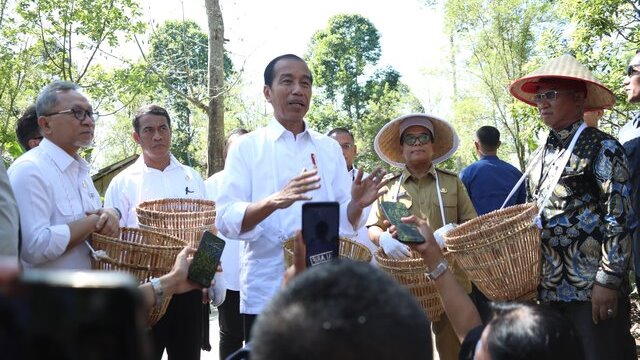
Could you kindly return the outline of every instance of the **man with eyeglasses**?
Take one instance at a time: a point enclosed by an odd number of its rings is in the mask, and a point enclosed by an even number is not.
[[[379,245],[387,256],[394,259],[406,259],[412,256],[409,247],[392,237],[385,222],[386,218],[379,203],[385,201],[403,203],[411,214],[426,220],[431,229],[438,229],[448,224],[460,224],[476,217],[476,212],[463,184],[455,173],[437,168],[435,166],[451,157],[458,147],[458,137],[452,126],[444,120],[425,114],[410,114],[395,119],[386,124],[377,134],[374,141],[374,147],[379,157],[388,164],[401,169],[400,174],[395,174],[386,187],[386,193],[378,198],[373,205],[367,224],[370,238],[375,244]],[[437,350],[441,360],[451,360],[458,359],[460,343],[446,315],[443,314],[439,321],[433,322]],[[471,290],[471,284],[461,268],[456,264],[452,264],[456,278],[468,294]]]
[[[635,343],[630,333],[630,312],[628,266],[631,255],[631,235],[635,225],[629,219],[633,211],[631,207],[631,186],[624,149],[613,137],[593,127],[587,127],[583,120],[583,112],[613,107],[615,95],[595,78],[591,72],[569,54],[550,61],[532,73],[514,81],[509,89],[514,97],[537,108],[543,121],[550,129],[546,142],[531,156],[534,166],[528,177],[529,191],[541,210],[535,222],[541,230],[542,258],[542,273],[538,296],[542,303],[560,312],[574,325],[583,341],[585,359],[636,359]]]
[[[347,128],[338,127],[329,131],[327,135],[338,142],[342,150],[349,174],[352,181],[355,181],[358,171],[353,162],[357,154],[357,148],[353,134]],[[366,246],[373,252],[377,249],[377,245],[373,244],[369,238],[367,228],[363,226],[358,229],[357,233],[349,234],[344,234],[353,240],[358,242]],[[363,218],[368,218],[371,207],[370,205],[363,210]],[[375,265],[375,257],[372,257],[371,263]],[[367,177],[369,174],[363,171],[363,177]]]
[[[91,269],[89,245],[85,243],[94,231],[109,236],[119,236],[119,210],[112,208],[102,208],[100,198],[89,175],[89,165],[78,153],[80,148],[89,146],[94,138],[95,118],[92,106],[76,84],[56,80],[42,89],[36,101],[38,124],[44,137],[39,146],[19,157],[8,170],[9,175],[19,209],[22,237],[21,260],[24,266],[51,269]]]
[[[635,207],[636,221],[640,212],[640,111],[635,114],[632,120],[626,123],[620,130],[618,136],[620,142],[624,148],[627,156],[629,169],[631,175],[630,180],[632,188],[632,203]],[[627,101],[630,103],[640,103],[640,49],[631,60],[627,68],[626,75],[623,80],[623,88],[627,95]],[[637,227],[634,233],[633,252],[636,288],[640,289],[640,234]]]

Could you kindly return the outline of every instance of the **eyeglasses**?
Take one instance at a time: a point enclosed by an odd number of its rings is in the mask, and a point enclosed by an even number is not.
[[[433,140],[431,135],[427,133],[422,133],[418,134],[408,134],[403,136],[402,138],[402,142],[406,145],[414,146],[418,141],[421,145],[427,144]]]
[[[563,91],[551,90],[553,91],[549,91],[539,94],[535,94],[534,97],[533,101],[537,103],[541,102],[545,99],[551,101],[556,99],[558,95],[558,94],[567,93],[572,93],[576,92],[572,90]]]
[[[340,145],[343,150],[348,150],[354,147],[355,145],[351,143],[342,143],[344,144],[340,144]]]
[[[627,77],[631,77],[640,74],[640,70],[637,70],[634,68],[640,66],[640,63],[637,64],[631,64],[627,67],[626,74]]]
[[[47,114],[42,116],[50,116],[62,114],[66,114],[71,113],[75,118],[81,122],[85,120],[87,116],[93,120],[94,121],[96,121],[99,115],[91,110],[87,110],[75,108],[64,110],[58,112]]]

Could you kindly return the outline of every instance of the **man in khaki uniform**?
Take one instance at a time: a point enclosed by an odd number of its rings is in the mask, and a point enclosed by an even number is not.
[[[455,173],[435,168],[436,164],[449,158],[457,150],[458,138],[454,129],[444,120],[422,114],[411,114],[395,119],[384,126],[377,135],[374,142],[375,150],[382,160],[394,166],[402,168],[402,172],[396,175],[387,186],[388,191],[374,203],[367,224],[370,239],[376,244],[382,247],[387,256],[398,259],[410,257],[411,253],[409,247],[392,238],[383,222],[385,218],[379,204],[382,201],[397,201],[405,204],[412,214],[427,220],[431,229],[438,229],[447,224],[459,224],[476,217],[476,212],[463,184]],[[447,317],[443,314],[440,321],[433,322],[433,328],[436,338],[436,345],[441,360],[454,360],[458,358],[460,344]],[[454,273],[458,281],[469,293],[471,289],[470,281],[458,266],[454,264]]]

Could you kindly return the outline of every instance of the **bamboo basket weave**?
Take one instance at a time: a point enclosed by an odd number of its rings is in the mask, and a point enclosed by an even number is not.
[[[366,246],[344,237],[339,237],[339,258],[347,258],[358,261],[367,263],[371,261],[372,257],[371,251]],[[293,238],[289,238],[283,243],[285,264],[287,268],[293,264],[293,247],[294,243]]]
[[[375,254],[375,258],[380,268],[398,282],[407,288],[416,298],[426,313],[429,319],[433,322],[440,320],[440,316],[444,313],[444,309],[439,294],[433,281],[426,276],[427,268],[421,256],[417,251],[411,250],[412,254],[410,259],[397,260],[389,258],[380,247]],[[449,259],[449,255],[445,253],[445,258]]]
[[[536,297],[541,275],[541,241],[539,229],[532,223],[538,212],[536,203],[529,203],[509,207],[491,212],[467,222],[445,234],[445,244],[448,250],[463,268],[472,282],[490,299],[496,301],[531,300]]]
[[[148,282],[151,278],[163,276],[171,270],[178,254],[185,245],[185,242],[175,237],[156,232],[132,228],[122,228],[119,238],[108,237],[94,232],[92,236],[92,243],[95,250],[103,250],[107,255],[99,258],[99,260],[91,259],[93,270],[122,271],[132,274],[141,284]],[[151,309],[147,318],[147,326],[153,326],[164,315],[172,296],[166,296],[161,305]]]
[[[149,201],[139,204],[136,210],[140,228],[148,230],[163,232],[179,238],[183,240],[193,247],[197,248],[202,234],[206,230],[211,230],[215,233],[214,225],[216,212],[214,202],[209,200],[175,198],[177,199],[165,199]]]

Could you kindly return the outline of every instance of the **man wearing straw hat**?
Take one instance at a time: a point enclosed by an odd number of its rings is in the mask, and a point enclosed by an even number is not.
[[[570,55],[564,55],[547,63],[532,73],[514,81],[509,89],[514,97],[537,108],[543,121],[550,129],[546,142],[532,158],[535,165],[528,178],[531,194],[541,210],[536,222],[541,229],[543,258],[542,263],[542,276],[539,292],[540,301],[563,313],[575,326],[582,338],[587,359],[636,359],[635,343],[630,333],[630,308],[627,268],[631,254],[631,228],[627,218],[633,214],[627,160],[622,147],[614,138],[593,127],[586,127],[582,119],[584,112],[611,107],[616,102],[613,93],[597,80],[589,70]]]
[[[445,121],[433,116],[422,114],[410,114],[398,118],[386,124],[377,134],[374,141],[375,150],[381,159],[393,166],[403,169],[400,175],[395,176],[387,186],[387,193],[379,198],[372,208],[367,224],[371,240],[382,248],[387,256],[398,259],[411,257],[410,249],[392,237],[384,223],[385,217],[379,204],[382,200],[404,203],[412,214],[427,220],[431,228],[438,229],[448,224],[462,223],[476,217],[476,212],[463,184],[455,173],[435,168],[436,164],[446,160],[454,153],[458,145],[458,138],[454,129]],[[436,336],[436,346],[441,360],[457,359],[460,347],[460,343],[447,317],[443,315],[440,321],[433,322],[433,330]],[[455,265],[454,270],[459,282],[467,292],[471,292],[471,284],[460,268]]]
[[[216,227],[227,237],[245,241],[242,252],[241,269],[241,296],[240,303],[245,325],[245,337],[249,334],[254,320],[279,287],[284,273],[283,244],[301,225],[301,209],[303,201],[336,201],[340,203],[340,222],[341,232],[352,232],[364,224],[363,209],[370,205],[380,193],[380,188],[387,183],[383,180],[384,170],[376,169],[365,179],[360,170],[353,183],[349,177],[340,147],[335,141],[308,128],[304,118],[309,108],[313,82],[312,75],[305,61],[292,53],[274,58],[265,68],[263,93],[266,100],[273,106],[274,117],[267,126],[243,136],[231,147],[225,166],[225,175],[217,205]]]
[[[624,148],[629,162],[630,179],[632,186],[632,203],[635,207],[636,221],[640,212],[640,112],[637,112],[632,120],[627,123],[620,129],[618,137],[620,142]],[[640,103],[640,49],[631,60],[628,65],[625,77],[623,81],[623,86],[627,96],[627,101],[631,103]],[[633,254],[635,273],[635,278],[636,288],[640,290],[640,235],[638,227],[634,233]]]
[[[89,245],[85,244],[92,232],[96,231],[107,236],[117,236],[119,232],[117,210],[112,208],[101,208],[100,198],[89,175],[89,165],[78,153],[80,148],[89,146],[93,141],[96,116],[90,103],[77,84],[63,81],[54,81],[42,89],[36,101],[37,121],[44,137],[39,146],[20,156],[7,170],[19,210],[22,241],[20,257],[24,266],[51,269],[91,269]]]
[[[117,207],[122,213],[120,224],[124,227],[138,227],[136,208],[143,201],[169,198],[185,198],[206,199],[205,188],[202,178],[194,169],[182,164],[170,153],[171,137],[171,121],[168,112],[158,105],[145,105],[138,109],[132,122],[133,130],[132,137],[142,150],[142,154],[136,162],[117,175],[110,183],[105,194],[105,205]],[[153,359],[160,359],[165,349],[169,359],[200,359],[202,341],[201,328],[203,324],[203,316],[202,295],[200,289],[173,296],[165,314],[152,329],[153,341]]]

